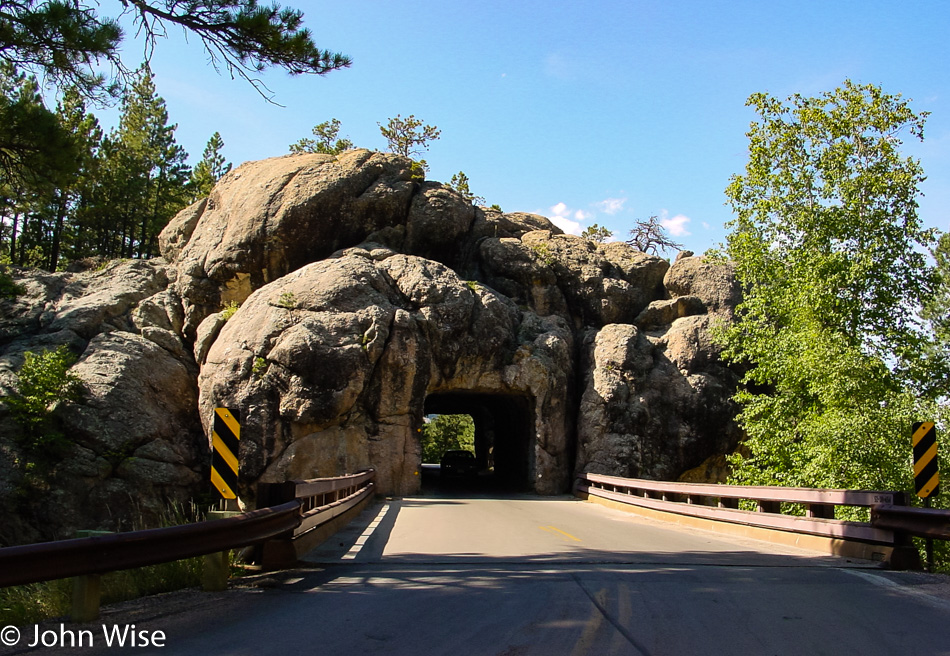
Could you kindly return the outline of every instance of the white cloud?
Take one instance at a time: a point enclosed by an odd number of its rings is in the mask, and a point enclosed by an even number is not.
[[[547,76],[563,80],[573,80],[584,70],[578,62],[576,57],[568,57],[558,53],[550,53],[544,59],[544,72]]]
[[[612,215],[616,214],[622,210],[627,198],[609,198],[594,204],[595,206],[601,209],[605,214]]]
[[[592,213],[581,210],[577,210],[574,214],[574,218],[579,221],[589,220],[587,219],[593,218],[594,215]]]
[[[685,215],[679,214],[669,218],[665,209],[660,219],[660,224],[669,231],[670,235],[676,237],[688,236],[691,234],[686,226],[692,220]]]
[[[573,220],[569,218],[571,211],[564,202],[560,202],[550,208],[551,216],[548,217],[554,224],[563,230],[566,234],[580,235],[582,231],[579,222]]]

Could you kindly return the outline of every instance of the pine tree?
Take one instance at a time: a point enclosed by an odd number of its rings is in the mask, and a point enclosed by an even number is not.
[[[468,177],[462,170],[453,175],[449,182],[449,186],[458,192],[468,201],[475,205],[484,205],[485,199],[472,193],[470,187]]]
[[[170,26],[176,26],[200,39],[213,66],[223,65],[232,76],[241,76],[262,92],[263,86],[251,76],[270,66],[280,67],[292,74],[322,74],[351,65],[349,58],[317,47],[302,22],[303,13],[294,9],[259,5],[257,0],[192,0],[188,2],[169,0],[122,0],[122,14],[132,19],[136,35],[144,37],[146,52],[151,52]],[[0,3],[0,60],[42,76],[49,83],[60,88],[76,87],[83,96],[102,98],[117,93],[128,72],[119,54],[123,33],[116,19],[99,15],[100,3],[87,0],[50,0],[41,2],[28,1]],[[117,79],[108,80],[100,71],[110,68],[118,74]]]
[[[221,152],[224,146],[224,142],[219,132],[215,132],[209,140],[205,148],[202,159],[192,171],[188,185],[190,194],[190,202],[194,202],[209,195],[214,185],[222,176],[231,170],[231,163],[227,163]]]
[[[93,221],[99,224],[99,254],[108,257],[150,257],[155,255],[157,235],[172,217],[187,204],[190,171],[186,164],[187,155],[182,147],[176,143],[174,134],[177,126],[168,124],[168,116],[164,100],[157,95],[151,72],[146,67],[140,70],[136,81],[124,98],[119,126],[104,139],[101,150],[99,182]]]
[[[333,117],[331,120],[318,124],[311,130],[316,139],[304,138],[293,144],[289,148],[292,153],[319,153],[337,155],[353,147],[353,142],[348,139],[342,139],[338,138],[341,122]]]
[[[404,119],[397,113],[397,117],[389,119],[385,127],[379,124],[381,134],[387,141],[390,152],[412,158],[420,154],[423,150],[427,150],[429,142],[440,138],[440,131],[436,126],[424,125],[422,120],[416,119],[413,114]],[[423,172],[429,168],[425,160],[421,159],[417,161]]]
[[[75,169],[75,146],[68,132],[61,126],[57,116],[44,106],[36,79],[21,73],[8,64],[0,64],[0,238],[5,238],[10,260],[16,265],[43,265],[42,256],[29,254],[43,251],[47,228],[43,223],[42,207],[47,203],[56,186],[73,174]]]
[[[86,111],[85,101],[77,88],[70,88],[65,93],[57,108],[62,127],[71,135],[75,148],[76,165],[73,174],[63,180],[55,194],[51,206],[53,213],[52,239],[46,268],[55,272],[65,247],[74,246],[77,239],[76,231],[80,230],[79,216],[88,200],[96,171],[97,154],[102,138],[102,131],[95,116]]]

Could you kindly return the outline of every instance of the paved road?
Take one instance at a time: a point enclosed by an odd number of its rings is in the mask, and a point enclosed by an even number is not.
[[[133,649],[135,653],[186,654],[488,654],[492,655],[553,654],[795,654],[950,654],[950,599],[944,579],[921,574],[889,573],[856,563],[748,540],[723,539],[704,531],[673,528],[579,500],[529,497],[464,499],[444,496],[394,500],[368,510],[356,525],[307,557],[312,568],[248,578],[226,594],[176,594],[150,604],[111,611],[101,619],[108,626],[134,622],[139,630],[165,632],[163,649]],[[95,649],[37,649],[36,653],[108,653],[96,624]]]

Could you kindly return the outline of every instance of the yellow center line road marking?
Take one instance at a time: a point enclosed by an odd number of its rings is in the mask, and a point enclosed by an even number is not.
[[[547,532],[559,534],[569,539],[577,542],[581,542],[582,540],[576,537],[553,526],[539,526],[538,528]]]

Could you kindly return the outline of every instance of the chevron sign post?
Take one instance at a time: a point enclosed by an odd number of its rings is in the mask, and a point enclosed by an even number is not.
[[[913,448],[915,488],[917,496],[923,499],[927,499],[937,494],[939,486],[939,476],[937,452],[936,428],[933,422],[915,422],[913,426],[912,440]]]
[[[236,499],[239,466],[238,459],[238,451],[240,436],[239,412],[225,408],[215,408],[214,413],[212,440],[211,482],[224,500]]]

